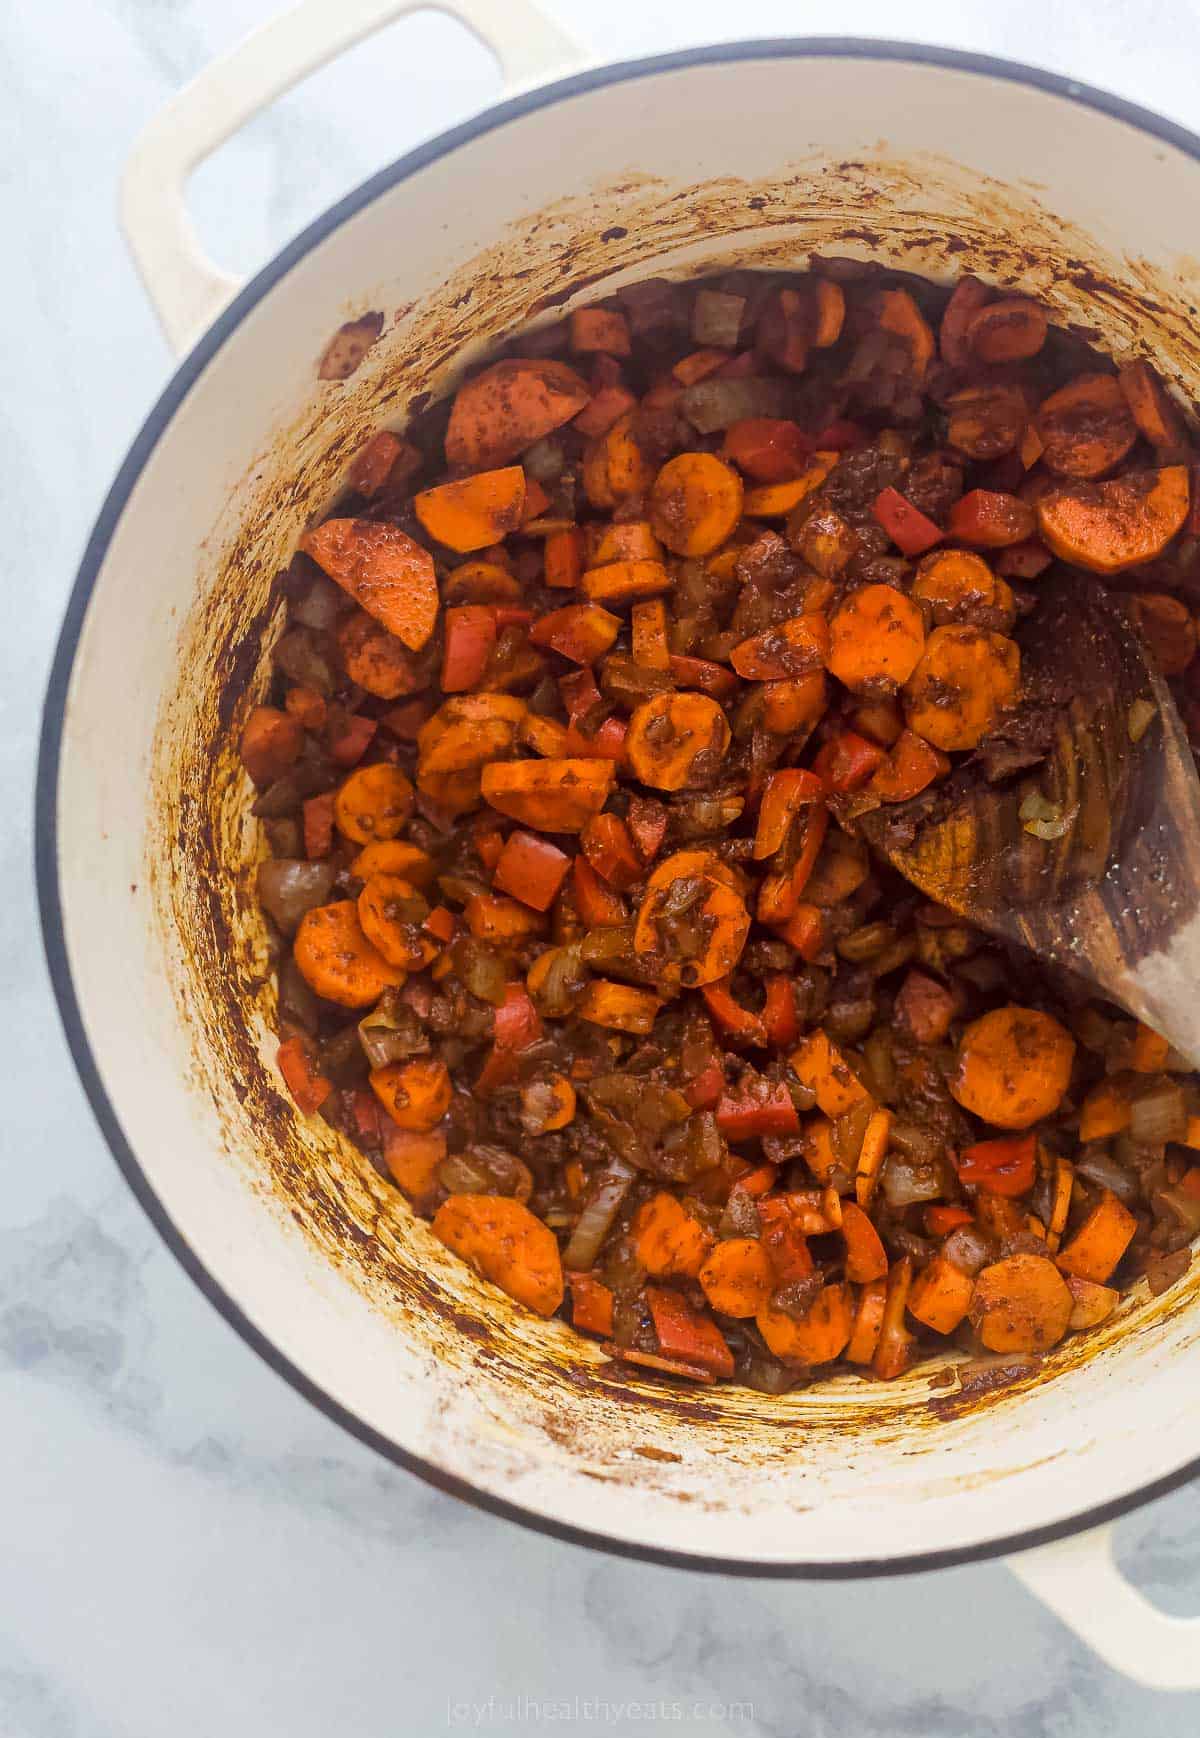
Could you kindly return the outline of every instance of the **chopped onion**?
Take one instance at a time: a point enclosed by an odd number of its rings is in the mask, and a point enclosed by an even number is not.
[[[1139,1145],[1156,1146],[1171,1141],[1181,1141],[1186,1133],[1188,1120],[1183,1091],[1176,1082],[1163,1079],[1133,1100],[1131,1108],[1131,1136]]]
[[[333,885],[334,869],[328,864],[296,859],[270,859],[259,865],[257,876],[257,894],[259,902],[285,934],[294,935],[305,913],[326,901]]]
[[[272,654],[274,663],[294,682],[312,688],[326,697],[333,692],[334,682],[329,663],[314,632],[306,627],[300,626],[289,630],[278,641]]]
[[[709,377],[686,389],[679,400],[684,417],[701,433],[710,433],[725,429],[735,422],[751,417],[786,418],[792,407],[792,395],[786,383],[776,379],[760,377],[722,378]]]
[[[1158,707],[1151,701],[1143,697],[1135,700],[1130,707],[1128,717],[1128,733],[1131,742],[1137,743],[1145,733],[1156,714]]]
[[[994,1242],[974,1224],[956,1226],[941,1246],[941,1253],[956,1269],[973,1278],[981,1269],[995,1259],[996,1251]]]
[[[747,304],[743,296],[705,289],[697,292],[692,311],[691,337],[697,346],[736,349]]]
[[[1200,1199],[1177,1185],[1160,1189],[1153,1195],[1151,1203],[1157,1217],[1164,1218],[1169,1214],[1190,1239],[1200,1233]]]
[[[319,631],[327,631],[333,627],[346,602],[345,595],[336,584],[321,573],[314,573],[303,595],[291,605],[290,614],[292,619],[304,626]]]
[[[422,1028],[414,1010],[402,1002],[394,992],[385,992],[379,1003],[358,1024],[359,1040],[370,1067],[377,1068],[428,1052],[431,1046],[429,1037]]]
[[[1038,790],[1031,790],[1023,799],[1019,812],[1024,831],[1045,841],[1055,841],[1065,837],[1070,830],[1078,813],[1079,805],[1075,805],[1066,813],[1060,804],[1049,802]]]
[[[919,1163],[893,1153],[886,1160],[881,1179],[884,1196],[891,1207],[900,1209],[916,1203],[935,1200],[945,1193],[946,1180],[940,1162]]]
[[[1075,1165],[1076,1174],[1088,1182],[1109,1190],[1127,1205],[1132,1205],[1138,1199],[1139,1189],[1137,1181],[1102,1146],[1094,1145],[1084,1148]]]
[[[311,1035],[316,1035],[319,1023],[319,1010],[317,997],[301,973],[290,952],[280,962],[278,970],[278,1006],[281,1017],[292,1020]]]
[[[579,1219],[563,1252],[563,1265],[570,1270],[585,1271],[591,1268],[628,1192],[634,1176],[633,1168],[622,1160],[615,1158],[597,1180],[582,1208]]]
[[[521,454],[521,464],[527,475],[533,476],[539,483],[545,484],[557,481],[566,467],[566,454],[561,442],[553,436],[545,436],[535,442]]]

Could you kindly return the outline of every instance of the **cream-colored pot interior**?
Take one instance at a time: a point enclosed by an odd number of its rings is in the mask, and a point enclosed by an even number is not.
[[[1198,1452],[1193,1396],[1200,1274],[1154,1302],[1136,1295],[1107,1330],[1063,1347],[1036,1377],[958,1411],[921,1374],[887,1387],[847,1378],[775,1400],[734,1389],[671,1392],[608,1364],[596,1345],[521,1312],[447,1254],[354,1150],[294,1115],[272,1067],[272,996],[250,890],[258,843],[229,735],[266,680],[266,653],[279,622],[268,595],[302,528],[336,493],[352,453],[377,426],[401,427],[414,397],[443,391],[487,342],[563,297],[581,300],[641,275],[803,262],[811,249],[877,258],[939,278],[967,271],[1035,292],[1062,318],[1095,327],[1117,356],[1147,352],[1189,395],[1200,395],[1200,354],[1190,308],[1200,270],[1181,250],[1200,187],[1197,163],[1171,143],[1057,93],[960,69],[897,60],[763,54],[676,66],[524,103],[428,154],[244,296],[165,410],[100,564],[69,685],[59,787],[60,880],[66,948],[84,1028],[106,1093],[148,1187],[211,1281],[301,1376],[379,1441],[493,1500],[604,1539],[713,1560],[824,1567],[974,1550],[1093,1511],[1175,1472]],[[348,382],[319,382],[315,362],[340,322],[371,309],[384,313],[383,335]]]

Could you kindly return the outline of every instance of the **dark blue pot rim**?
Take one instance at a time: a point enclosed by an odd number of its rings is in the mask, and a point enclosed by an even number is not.
[[[1038,1528],[1017,1531],[971,1546],[928,1550],[882,1559],[867,1557],[835,1563],[802,1561],[763,1563],[641,1546],[547,1518],[484,1491],[400,1447],[342,1406],[285,1356],[250,1320],[202,1263],[155,1193],[119,1123],[89,1044],[69,964],[63,925],[57,842],[57,792],[66,699],[82,627],[95,584],[126,504],[155,447],[194,382],[248,314],[300,259],[365,206],[427,165],[506,123],[597,88],[690,67],[769,59],[833,58],[930,66],[1025,86],[1106,115],[1169,144],[1200,164],[1200,136],[1140,106],[1054,73],[983,55],[895,41],[829,37],[721,43],[583,71],[507,100],[411,151],[374,175],[309,225],[248,282],[180,364],[138,433],[103,503],[80,564],[57,644],[43,709],[35,793],[35,861],[44,951],[66,1037],[93,1114],[126,1181],[179,1263],[222,1316],[271,1369],[335,1423],[391,1461],[438,1488],[488,1512],[555,1538],[628,1558],[727,1575],[836,1580],[911,1573],[989,1559],[1058,1540],[1115,1519],[1187,1483],[1200,1472],[1200,1457],[1120,1498]]]

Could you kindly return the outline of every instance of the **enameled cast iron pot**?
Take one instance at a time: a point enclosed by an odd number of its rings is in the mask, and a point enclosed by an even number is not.
[[[291,1112],[272,1068],[272,992],[251,892],[257,840],[229,728],[263,687],[276,618],[267,593],[307,521],[329,504],[357,447],[518,322],[645,275],[800,262],[814,249],[877,258],[943,279],[967,270],[1038,294],[1058,317],[1097,325],[1114,354],[1147,353],[1191,397],[1200,396],[1200,342],[1192,332],[1200,265],[1183,253],[1200,190],[1200,139],[1124,103],[1016,65],[888,43],[806,39],[725,46],[580,72],[534,89],[528,80],[571,61],[570,44],[519,0],[440,0],[494,48],[518,94],[393,164],[320,219],[240,292],[199,256],[179,198],[187,170],[258,107],[357,36],[412,8],[411,0],[307,0],[186,89],[143,139],[124,187],[125,226],[169,336],[187,355],[132,449],[101,513],[69,606],[47,704],[40,771],[38,853],[46,945],[68,1035],[97,1117],[129,1181],[178,1258],[238,1330],[287,1380],[363,1440],[442,1487],[550,1533],[660,1560],[758,1574],[849,1576],[927,1567],[1025,1549],[1012,1567],[1108,1659],[1149,1684],[1200,1686],[1199,1625],[1160,1616],[1117,1575],[1103,1522],[1198,1471],[1199,1270],[1155,1301],[1137,1292],[1104,1330],[1060,1348],[1037,1374],[964,1408],[932,1405],[927,1371],[885,1387],[847,1378],[778,1399],[727,1388],[680,1394],[616,1369],[566,1327],[524,1314],[447,1253],[353,1149]],[[340,323],[375,310],[383,333],[345,382],[319,381],[315,362]]]

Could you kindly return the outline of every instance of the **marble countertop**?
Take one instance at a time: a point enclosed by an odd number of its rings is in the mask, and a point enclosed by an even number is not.
[[[102,494],[172,363],[117,235],[114,189],[131,141],[171,91],[272,10],[264,0],[42,0],[1,10],[5,342],[0,348],[4,442],[0,673],[0,803],[12,819],[0,838],[5,1186],[0,1201],[0,1738],[259,1738],[420,1738],[454,1726],[532,1731],[550,1720],[541,1704],[579,1698],[574,1724],[634,1736],[669,1729],[716,1735],[1041,1733],[1058,1738],[1191,1738],[1200,1696],[1156,1696],[1106,1671],[996,1563],[897,1581],[820,1585],[739,1582],[611,1559],[525,1532],[433,1492],[341,1433],[272,1374],[202,1298],[158,1241],[110,1159],[72,1074],[42,962],[28,832],[42,684],[75,565]],[[490,99],[498,85],[489,57],[444,17],[430,13],[391,30],[278,105],[199,171],[192,192],[200,231],[223,262],[246,271],[370,169]],[[1195,0],[1105,1],[1086,10],[1064,0],[915,0],[903,15],[876,0],[842,0],[835,19],[790,1],[542,0],[593,57],[620,58],[700,40],[820,29],[908,37],[1023,57],[1113,89],[1192,124],[1200,19]],[[1148,1594],[1174,1613],[1200,1614],[1200,1493],[1193,1487],[1139,1512],[1119,1529],[1121,1562]]]

